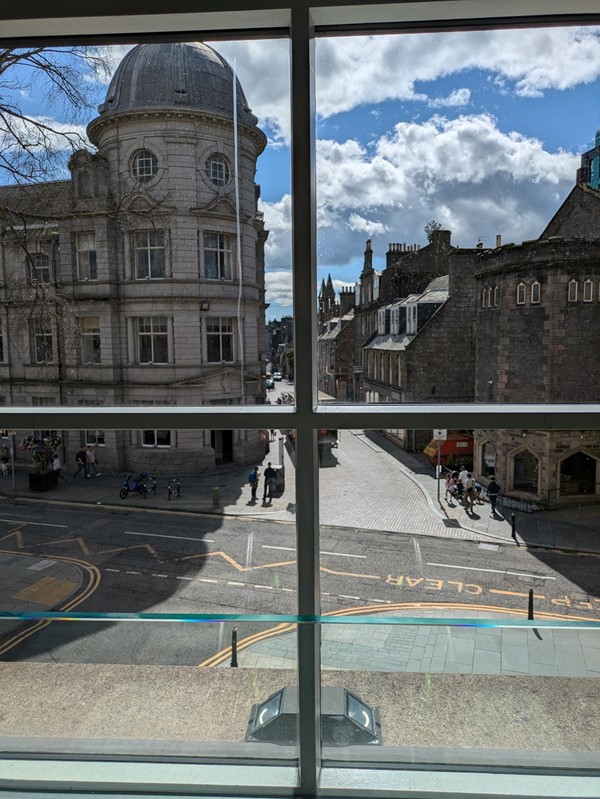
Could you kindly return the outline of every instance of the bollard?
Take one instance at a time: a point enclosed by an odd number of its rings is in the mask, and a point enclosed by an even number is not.
[[[156,496],[156,478],[152,477],[153,483],[152,490],[154,495]]]
[[[238,667],[237,654],[237,629],[235,626],[232,631],[231,655],[231,659],[230,666],[233,667]]]
[[[218,487],[214,487],[212,493],[212,501],[213,507],[219,507],[220,505],[220,491]]]
[[[176,483],[176,488],[177,496],[179,497],[181,496],[180,491],[180,482],[179,478],[177,478]]]
[[[534,593],[533,589],[529,589],[528,610],[528,620],[534,620],[534,612],[533,608],[534,598]]]
[[[517,545],[517,546],[521,546],[520,545],[517,539],[516,530],[516,522],[515,515],[513,512],[511,515],[511,536]]]

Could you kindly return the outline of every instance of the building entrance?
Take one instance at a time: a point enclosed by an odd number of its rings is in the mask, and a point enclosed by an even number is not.
[[[563,460],[560,467],[560,491],[561,495],[570,495],[595,494],[596,490],[596,459],[581,452],[578,452]]]
[[[215,452],[215,460],[217,464],[228,463],[233,461],[233,431],[229,430],[213,430],[211,433],[211,445]]]

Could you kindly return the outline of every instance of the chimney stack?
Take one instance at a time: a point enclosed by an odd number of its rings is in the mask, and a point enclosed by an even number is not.
[[[501,246],[501,236],[502,235],[498,234],[496,236],[496,248],[502,247]]]

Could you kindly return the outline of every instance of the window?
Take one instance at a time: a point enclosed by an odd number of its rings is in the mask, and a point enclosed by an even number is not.
[[[584,282],[583,289],[583,302],[593,302],[593,282],[589,279]]]
[[[496,449],[492,443],[488,441],[483,444],[481,451],[481,475],[488,478],[496,474]]]
[[[516,299],[517,305],[521,305],[525,304],[526,294],[526,287],[524,283],[519,283],[517,287],[517,297]]]
[[[4,335],[2,330],[0,327],[0,363],[4,363],[5,361],[4,344]]]
[[[206,159],[205,166],[205,173],[210,182],[219,187],[225,186],[230,181],[230,171],[228,163],[224,157],[218,154],[213,154]]]
[[[485,308],[487,304],[487,289],[485,288],[483,288],[482,293],[482,307]]]
[[[526,449],[514,456],[514,477],[513,486],[515,490],[524,492],[537,494],[538,490],[538,483],[539,461],[534,454],[527,450]]]
[[[53,336],[51,328],[48,323],[36,322],[33,325],[32,337],[33,341],[33,361],[36,363],[48,363],[52,362],[54,358],[53,347]]]
[[[137,332],[138,340],[137,361],[141,364],[148,364],[167,363],[169,359],[168,334],[168,321],[167,317],[141,317],[137,319]]]
[[[76,234],[76,251],[77,277],[79,281],[96,280],[97,278],[95,232],[82,232]]]
[[[31,281],[34,285],[40,283],[50,283],[51,273],[49,256],[45,253],[35,253],[30,256],[31,277]]]
[[[204,232],[204,275],[207,279],[218,280],[230,280],[232,275],[232,237],[228,234]]]
[[[211,363],[224,362],[233,362],[233,318],[218,317],[216,318],[207,318],[206,323],[207,360]]]
[[[531,304],[538,304],[540,301],[540,296],[541,286],[539,282],[535,281],[531,287]]]
[[[33,407],[50,407],[55,405],[57,400],[52,396],[33,396],[31,399],[31,403]]]
[[[158,174],[158,162],[156,156],[150,151],[146,149],[142,149],[135,153],[132,160],[131,170],[134,178],[138,183],[146,183],[151,181]]]
[[[85,430],[83,433],[83,438],[86,446],[105,446],[105,432],[100,430]],[[103,400],[87,399],[78,399],[78,405],[82,407],[101,407],[103,404]]]
[[[134,245],[135,279],[157,279],[165,277],[165,241],[164,232],[153,230],[145,230],[134,233]]]
[[[498,307],[498,286],[495,286],[493,292],[493,303],[494,307]]]
[[[171,430],[143,430],[141,433],[141,445],[144,447],[171,447]]]
[[[100,325],[99,317],[82,317],[80,321],[81,351],[81,360],[82,364],[101,363],[101,348]]]
[[[578,285],[577,281],[573,279],[569,282],[568,287],[568,302],[576,302],[578,297]]]

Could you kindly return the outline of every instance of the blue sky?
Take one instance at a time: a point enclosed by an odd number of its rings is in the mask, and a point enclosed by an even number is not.
[[[316,45],[317,87],[318,280],[331,273],[335,286],[353,284],[359,276],[366,238],[372,238],[376,268],[383,267],[388,242],[426,243],[423,226],[433,218],[451,231],[454,245],[473,247],[479,238],[491,245],[499,233],[505,243],[537,237],[573,186],[580,153],[589,147],[600,124],[600,30],[592,27],[319,39]],[[266,255],[267,300],[271,319],[291,313],[289,47],[286,40],[211,43],[236,69],[249,103],[270,141],[257,166],[257,181],[261,186],[261,205],[269,233]],[[44,107],[44,100],[34,93],[20,98],[27,111],[60,120],[58,109]],[[128,47],[112,48],[115,68]]]

